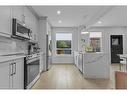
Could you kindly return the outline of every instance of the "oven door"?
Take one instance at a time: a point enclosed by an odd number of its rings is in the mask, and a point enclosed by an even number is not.
[[[28,89],[32,87],[39,77],[40,76],[39,69],[39,61],[40,61],[38,57],[30,59],[27,61],[27,87]]]

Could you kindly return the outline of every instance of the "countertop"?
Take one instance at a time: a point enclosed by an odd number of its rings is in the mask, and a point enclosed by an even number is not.
[[[78,53],[81,54],[105,54],[107,53],[101,52],[87,52],[77,51],[73,51]]]
[[[26,57],[26,55],[22,52],[0,52],[0,63],[9,61],[21,58]],[[12,54],[12,55],[11,56],[11,54]]]
[[[0,63],[9,61],[21,58],[26,57],[25,55],[15,55],[13,56],[0,56]]]

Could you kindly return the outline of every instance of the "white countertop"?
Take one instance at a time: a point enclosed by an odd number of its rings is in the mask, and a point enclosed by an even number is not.
[[[87,52],[77,51],[73,51],[75,52],[83,54],[107,54],[103,52]]]
[[[127,54],[116,54],[120,57],[123,58],[127,58]]]
[[[25,55],[15,55],[13,56],[0,56],[0,63],[9,61],[21,58],[26,57]]]

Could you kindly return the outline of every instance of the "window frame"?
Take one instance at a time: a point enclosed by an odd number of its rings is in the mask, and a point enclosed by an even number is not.
[[[61,31],[63,32],[56,32],[55,35],[55,55],[58,56],[72,56],[73,54],[73,33],[71,32],[67,32]],[[57,45],[56,34],[61,34],[59,33],[64,34],[72,34],[71,45],[71,54],[57,54]]]

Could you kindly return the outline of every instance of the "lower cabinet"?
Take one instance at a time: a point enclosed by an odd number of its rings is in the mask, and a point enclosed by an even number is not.
[[[75,52],[74,55],[74,62],[77,68],[83,73],[83,54],[81,53]]]
[[[0,80],[0,89],[23,89],[24,87],[24,58],[20,58],[20,59],[13,60],[6,62],[0,63],[0,77],[1,75]]]
[[[12,62],[3,62],[5,63],[0,63],[0,89],[9,89],[10,87],[10,75],[11,77],[10,72],[10,63]]]
[[[78,56],[78,66],[79,70],[83,73],[83,54],[80,53]]]
[[[12,74],[11,79],[12,83],[11,84],[13,89],[23,89],[24,87],[24,59],[23,58],[21,59],[14,60],[13,67],[13,76]]]

